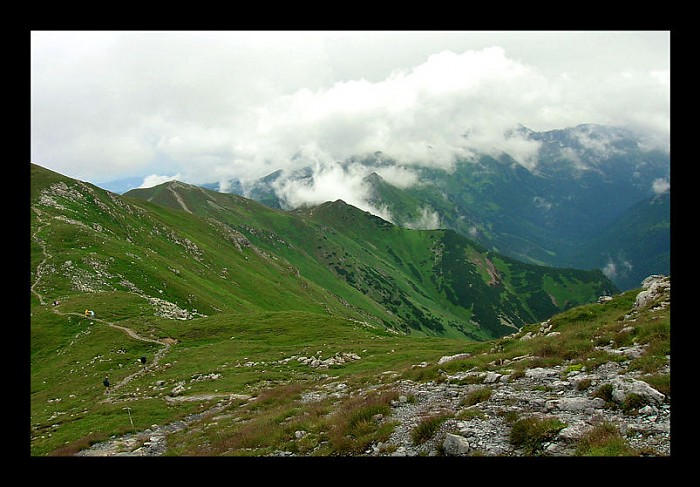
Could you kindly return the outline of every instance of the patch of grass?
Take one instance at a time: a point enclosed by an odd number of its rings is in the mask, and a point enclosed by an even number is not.
[[[411,430],[411,438],[414,445],[419,445],[431,439],[438,430],[443,422],[453,416],[449,414],[438,414],[423,419],[418,425]]]
[[[472,391],[461,401],[460,406],[471,406],[487,400],[492,396],[493,390],[491,387],[484,387]]]
[[[579,363],[568,365],[565,371],[566,375],[572,372],[576,372],[581,371],[584,367],[584,365],[580,363]]]
[[[516,420],[511,426],[510,439],[511,444],[518,448],[522,448],[526,455],[535,456],[541,454],[546,446],[546,443],[552,440],[566,425],[557,418],[541,419],[533,417],[527,417]]]
[[[630,414],[635,413],[639,409],[643,407],[647,404],[646,400],[641,396],[634,393],[629,393],[625,398],[622,404],[622,408],[625,413]]]
[[[593,394],[593,398],[600,398],[604,400],[608,404],[613,402],[612,394],[613,388],[611,384],[603,384],[596,389]]]
[[[639,378],[647,383],[655,389],[664,394],[669,398],[670,398],[671,393],[670,374],[653,374]]]
[[[577,444],[575,452],[575,456],[601,456],[606,457],[629,456],[637,456],[638,452],[630,446],[622,435],[617,427],[610,423],[605,422],[596,426],[588,432],[585,436],[581,438]]]
[[[512,382],[516,380],[525,376],[525,369],[524,367],[521,367],[514,369],[512,373],[510,374],[509,381]]]
[[[354,397],[341,404],[339,409],[329,420],[329,431],[328,436],[329,448],[333,454],[350,455],[362,453],[370,444],[387,440],[394,428],[393,423],[381,420],[391,412],[391,402],[398,398],[398,393],[394,391],[373,392],[364,396]]]
[[[433,365],[430,365],[426,367],[417,367],[411,368],[407,370],[402,374],[404,378],[418,382],[425,382],[435,380],[439,377],[440,372],[437,366]]]
[[[484,412],[474,408],[470,408],[468,409],[464,409],[459,411],[456,416],[457,419],[468,421],[474,419],[481,419],[486,418],[487,415]]]
[[[63,446],[58,448],[47,454],[47,456],[72,456],[82,450],[87,449],[94,444],[99,443],[108,439],[107,435],[103,433],[92,433],[80,439],[70,442]]]

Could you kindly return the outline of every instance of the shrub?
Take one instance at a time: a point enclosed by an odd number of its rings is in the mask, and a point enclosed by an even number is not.
[[[411,435],[414,445],[418,445],[423,443],[430,439],[437,431],[442,423],[452,415],[440,414],[423,419],[411,432]]]
[[[613,388],[611,384],[603,384],[593,393],[593,397],[599,398],[603,399],[607,403],[612,403],[612,396]]]
[[[507,424],[511,425],[516,422],[519,418],[519,414],[515,411],[510,409],[506,410],[501,410],[498,412],[499,416],[503,417]]]
[[[492,395],[493,389],[489,387],[481,388],[472,391],[466,396],[462,402],[462,405],[467,406],[471,406],[484,401],[488,400]]]
[[[586,389],[591,386],[592,380],[589,378],[585,378],[587,379],[583,379],[577,383],[576,388],[578,391],[582,391]]]
[[[632,448],[628,444],[617,428],[613,424],[605,422],[596,426],[580,439],[575,450],[575,455],[580,456],[634,456],[638,453]]]
[[[637,394],[631,393],[625,397],[622,406],[623,411],[627,413],[632,413],[639,409],[647,404],[645,399],[641,396]]]
[[[556,418],[546,419],[540,419],[533,417],[526,417],[516,421],[511,425],[510,441],[515,447],[523,449],[526,455],[538,455],[544,450],[545,444],[553,439],[566,425]]]

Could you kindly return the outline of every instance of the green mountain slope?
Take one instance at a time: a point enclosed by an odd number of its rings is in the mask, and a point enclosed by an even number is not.
[[[405,230],[339,201],[296,212],[279,211],[235,195],[221,194],[176,182],[121,196],[31,165],[31,289],[30,310],[31,449],[33,455],[63,454],[116,435],[185,419],[236,395],[256,395],[277,384],[315,382],[325,374],[366,374],[373,376],[462,351],[467,344],[510,333],[518,323],[534,323],[555,312],[615,290],[602,274],[526,265],[486,251],[453,231]],[[358,353],[363,359],[316,372],[294,358],[302,356],[330,357],[342,352]],[[113,391],[106,395],[102,379],[109,375]]]
[[[649,274],[670,274],[671,234],[671,194],[667,192],[646,199],[636,204],[609,225],[594,238],[579,249],[575,257],[576,262],[585,267],[607,268],[606,273],[623,289],[632,289],[638,287]]]
[[[124,196],[143,198],[185,211],[193,212],[224,223],[260,248],[285,259],[303,276],[340,295],[351,304],[372,313],[363,300],[367,299],[386,312],[381,318],[386,325],[402,331],[482,339],[503,335],[524,324],[543,319],[571,306],[593,300],[602,294],[613,292],[616,288],[599,272],[583,272],[524,265],[494,254],[453,232],[440,230],[424,231],[401,228],[340,201],[326,203],[314,208],[289,212],[271,209],[234,195],[211,192],[202,188],[178,183],[168,183],[157,187],[129,192]]]
[[[560,130],[534,132],[522,127],[518,134],[539,148],[528,162],[505,152],[456,159],[450,168],[432,168],[421,165],[402,165],[379,152],[336,162],[336,169],[345,171],[347,175],[367,174],[362,183],[367,195],[367,209],[375,208],[397,225],[410,228],[448,228],[477,241],[488,249],[524,262],[548,266],[604,269],[609,266],[607,260],[587,259],[583,249],[620,253],[610,229],[634,206],[654,195],[654,187],[658,182],[670,180],[670,157],[667,151],[654,149],[639,136],[619,128],[588,124]],[[236,180],[229,180],[226,191],[236,192],[274,207],[290,209],[291,205],[281,188],[319,184],[313,169],[308,168],[289,171],[276,171],[263,178],[243,184]],[[645,254],[652,258],[636,259],[634,281],[619,274],[609,274],[617,287],[630,288],[639,285],[638,279],[653,273],[670,273],[670,267],[661,265],[664,258],[653,255],[657,246],[656,237],[650,237],[644,228],[627,226],[626,236],[636,241],[636,249],[629,256]],[[404,171],[415,180],[414,184],[396,187],[379,175],[392,168]],[[648,223],[659,227],[669,220],[663,214],[658,221]],[[603,233],[608,233],[613,240],[605,242]]]

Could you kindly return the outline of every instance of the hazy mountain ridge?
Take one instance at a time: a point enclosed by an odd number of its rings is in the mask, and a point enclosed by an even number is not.
[[[526,165],[505,152],[457,160],[451,169],[401,165],[379,153],[337,161],[335,170],[350,179],[364,173],[365,205],[375,213],[401,226],[412,228],[449,228],[478,241],[490,249],[526,262],[552,266],[608,269],[608,259],[603,257],[593,261],[584,257],[581,249],[603,240],[610,225],[619,220],[633,205],[662,191],[669,191],[670,165],[668,153],[653,146],[629,130],[592,124],[584,124],[565,129],[537,133],[522,126],[517,135],[539,145],[537,157]],[[229,181],[227,191],[236,192],[276,208],[290,209],[290,188],[307,188],[320,183],[311,167],[293,171],[277,171],[254,182]],[[633,263],[638,270],[634,278],[656,273],[670,273],[669,267],[647,266],[644,259]],[[639,283],[624,279],[615,283],[625,288],[636,287]],[[394,184],[381,175],[383,171],[395,179]],[[397,186],[398,177],[404,177],[408,182]],[[614,281],[619,274],[609,274]],[[671,260],[667,256],[656,262]]]
[[[33,166],[33,193],[42,193],[37,211],[54,215],[51,226],[70,236],[71,248],[63,248],[60,240],[48,243],[59,260],[63,254],[75,273],[62,283],[60,275],[51,275],[57,286],[70,293],[77,275],[91,276],[96,266],[111,279],[99,279],[99,290],[119,293],[132,292],[157,298],[204,315],[228,311],[263,310],[297,310],[338,313],[404,332],[484,339],[510,333],[514,328],[617,290],[601,273],[526,266],[493,253],[450,231],[421,231],[401,228],[342,202],[329,203],[305,214],[275,210],[240,196],[215,192],[176,181],[119,196],[70,178],[54,184],[40,167]],[[93,249],[87,257],[81,247]]]
[[[623,289],[635,288],[645,278],[647,273],[662,274],[671,268],[670,256],[671,252],[671,195],[667,192],[643,200],[633,206],[578,250],[576,261],[586,268],[599,266],[605,261],[605,273]]]

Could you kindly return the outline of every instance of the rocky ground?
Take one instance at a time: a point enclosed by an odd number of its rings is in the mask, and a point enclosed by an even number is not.
[[[564,365],[526,369],[523,375],[515,376],[493,372],[471,371],[449,375],[444,373],[438,381],[416,382],[395,377],[394,388],[399,394],[390,414],[380,419],[397,425],[387,442],[372,445],[364,452],[364,456],[490,456],[509,457],[528,456],[526,452],[515,447],[510,440],[511,425],[507,416],[557,419],[566,426],[546,441],[538,455],[559,457],[574,455],[577,442],[596,425],[614,425],[630,446],[649,456],[671,456],[670,422],[671,410],[669,398],[639,379],[639,373],[625,371],[628,362],[643,352],[642,346],[631,346],[605,350],[623,357],[622,361],[608,362],[588,370],[584,367],[571,368]],[[232,395],[223,397],[212,409],[166,425],[153,425],[147,430],[107,441],[80,452],[78,456],[161,456],[166,451],[168,434],[187,428],[207,416],[213,416],[252,398]],[[329,381],[304,394],[301,401],[309,403],[331,396],[340,398],[361,393],[341,381]],[[656,308],[661,310],[670,303],[670,280],[660,277],[645,282],[635,307],[639,308],[661,293],[668,293],[669,299]],[[446,416],[438,430],[426,441],[416,445],[411,433],[424,419],[438,416]],[[639,407],[631,408],[621,407],[632,393],[640,399]],[[604,400],[595,393],[604,384],[610,386],[610,398]],[[469,400],[475,392],[488,390],[488,395],[477,402]],[[555,338],[545,321],[537,333]],[[513,339],[525,340],[533,337],[529,334],[514,334]],[[658,373],[670,374],[670,356],[669,361]],[[292,452],[276,451],[272,456],[293,456]],[[442,357],[438,364],[464,357]],[[625,319],[635,321],[635,308]],[[170,400],[197,400],[190,397],[174,397]],[[306,432],[298,431],[300,438]]]
[[[514,447],[509,440],[510,429],[504,411],[541,418],[557,418],[567,425],[543,448],[542,456],[573,456],[577,440],[595,425],[605,422],[617,426],[632,447],[642,449],[652,456],[670,456],[670,406],[659,392],[628,374],[619,374],[625,364],[609,362],[590,372],[578,371],[567,374],[561,366],[528,370],[525,375],[514,380],[505,375],[484,372],[485,383],[461,385],[466,373],[445,377],[446,381],[421,383],[405,380],[398,381],[395,386],[400,393],[399,399],[393,404],[392,411],[384,420],[398,423],[388,442],[373,445],[365,452],[365,456],[433,456],[440,455],[463,456],[525,456],[525,452]],[[227,409],[233,398],[240,404],[241,397],[222,399],[213,409],[164,426],[153,425],[150,429],[94,445],[90,449],[80,452],[78,456],[160,456],[166,451],[168,434],[185,429],[207,415],[215,415]],[[592,391],[601,383],[612,383],[621,396],[632,390],[647,397],[647,404],[635,411],[625,412],[620,408],[610,407],[600,398],[593,397]],[[410,433],[423,419],[444,414],[450,416],[431,439],[419,445],[414,444]],[[340,397],[353,393],[340,382],[326,384],[322,390],[306,395],[306,401],[318,400],[332,393]],[[487,387],[492,391],[489,399],[470,406],[464,404],[464,400],[472,391]],[[590,381],[590,387],[580,389],[578,384],[582,381]],[[274,456],[292,456],[291,452],[277,451]]]

